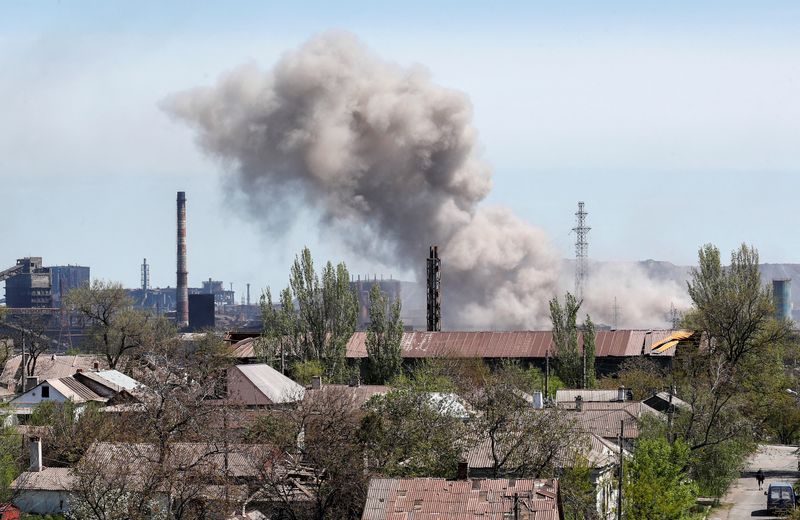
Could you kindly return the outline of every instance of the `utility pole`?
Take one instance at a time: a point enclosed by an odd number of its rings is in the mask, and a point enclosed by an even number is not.
[[[620,420],[619,447],[619,460],[618,483],[617,512],[617,520],[622,520],[623,489],[623,479],[624,475],[623,468],[624,459],[623,450],[624,420]]]

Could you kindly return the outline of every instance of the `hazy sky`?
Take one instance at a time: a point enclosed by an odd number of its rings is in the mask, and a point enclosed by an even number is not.
[[[141,259],[148,257],[154,286],[175,285],[175,191],[188,192],[190,285],[211,277],[234,283],[234,288],[284,285],[292,256],[306,243],[320,259],[345,259],[353,272],[410,275],[363,262],[330,237],[318,234],[308,210],[299,208],[295,225],[285,237],[270,236],[246,219],[225,193],[221,174],[226,166],[199,153],[189,128],[171,120],[156,105],[169,93],[215,82],[220,74],[248,61],[265,68],[315,34],[332,29],[351,31],[382,57],[403,65],[423,64],[438,83],[466,92],[472,101],[484,157],[494,171],[494,189],[486,202],[509,206],[524,219],[547,230],[566,258],[573,255],[574,206],[583,199],[589,212],[591,258],[606,260],[658,259],[691,264],[701,243],[712,242],[727,251],[744,241],[755,245],[766,262],[800,262],[794,208],[800,177],[800,4],[793,2],[501,2],[300,2],[0,2],[0,199],[4,218],[0,231],[0,269],[27,255],[43,256],[47,264],[90,264],[94,276],[138,286]]]

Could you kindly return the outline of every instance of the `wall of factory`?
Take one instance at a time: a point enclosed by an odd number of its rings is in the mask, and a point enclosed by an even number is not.
[[[208,328],[214,328],[215,324],[215,303],[213,294],[189,294],[188,298],[189,308],[189,314],[188,331],[197,331]]]
[[[70,290],[89,285],[90,281],[90,268],[85,266],[69,266],[55,266],[49,267],[51,278],[51,290],[53,305],[55,307],[60,307],[64,297]]]

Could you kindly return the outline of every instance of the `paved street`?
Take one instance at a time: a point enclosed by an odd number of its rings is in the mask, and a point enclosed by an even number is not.
[[[759,491],[754,475],[756,471],[760,468],[764,471],[766,478],[764,489],[772,482],[785,481],[794,482],[800,475],[797,471],[797,457],[795,453],[796,447],[786,446],[762,445],[757,452],[751,459],[743,475],[729,491],[722,501],[722,507],[715,511],[709,516],[709,520],[739,520],[750,519],[754,517],[766,519],[775,518],[766,514],[766,497],[763,490]]]

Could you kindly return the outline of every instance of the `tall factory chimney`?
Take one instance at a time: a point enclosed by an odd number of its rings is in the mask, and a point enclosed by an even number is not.
[[[438,255],[438,246],[431,246],[429,257],[427,260],[427,331],[441,331],[441,261]]]
[[[185,192],[179,191],[177,194],[177,279],[176,312],[176,322],[179,327],[187,327],[189,322],[188,295],[188,279],[187,256],[186,233],[186,201]]]
[[[246,285],[247,289],[246,294],[246,305],[249,306],[251,305],[250,294],[250,283],[247,283]]]

